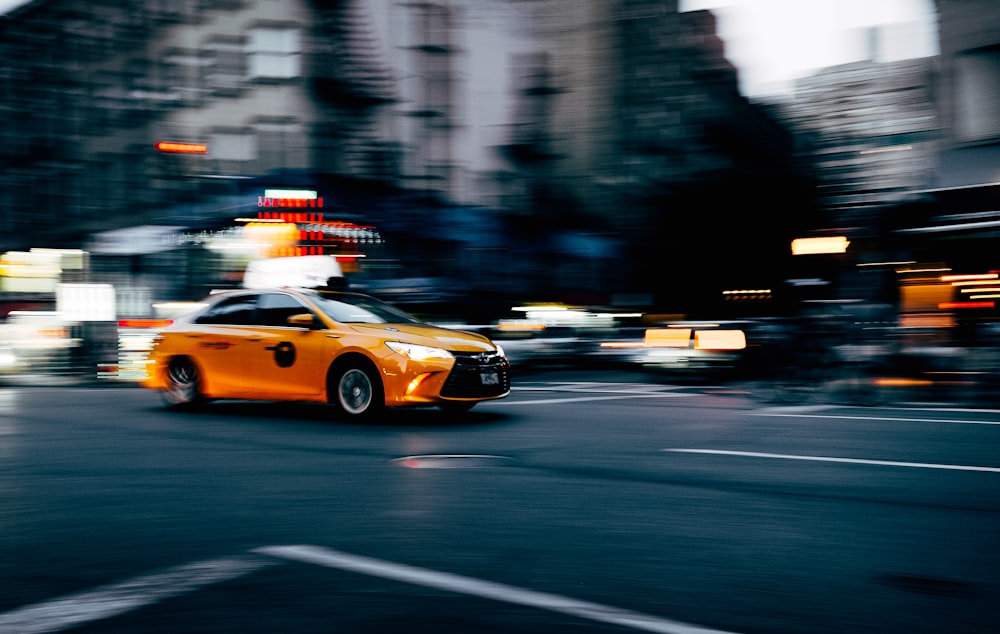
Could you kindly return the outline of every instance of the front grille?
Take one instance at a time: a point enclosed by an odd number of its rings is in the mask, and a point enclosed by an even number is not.
[[[445,397],[456,398],[472,398],[498,396],[510,391],[510,366],[508,361],[497,353],[467,353],[455,352],[456,362],[442,388],[441,395]],[[498,384],[484,384],[481,377],[485,373],[497,373]]]

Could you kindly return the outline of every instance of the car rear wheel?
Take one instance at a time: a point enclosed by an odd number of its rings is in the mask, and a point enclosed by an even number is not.
[[[197,367],[190,359],[181,357],[172,360],[167,369],[167,387],[163,394],[163,399],[169,407],[180,409],[194,407],[204,403],[205,399],[201,392],[201,384],[200,373]]]
[[[353,365],[344,367],[334,373],[331,383],[331,399],[341,412],[353,418],[369,418],[384,407],[384,400],[383,389],[378,375],[373,368],[365,367],[361,365]]]

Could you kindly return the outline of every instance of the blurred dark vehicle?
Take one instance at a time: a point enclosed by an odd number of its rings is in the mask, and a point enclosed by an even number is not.
[[[507,326],[499,325],[486,328],[482,332],[492,340],[502,346],[513,367],[525,369],[555,367],[578,364],[586,361],[598,344],[594,338],[582,335],[577,329],[567,326],[534,325],[530,326]]]

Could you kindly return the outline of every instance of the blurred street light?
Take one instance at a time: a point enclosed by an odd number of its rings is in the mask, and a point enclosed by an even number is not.
[[[828,254],[845,253],[850,243],[845,236],[834,236],[830,237],[802,238],[792,240],[791,247],[793,255],[820,254]]]

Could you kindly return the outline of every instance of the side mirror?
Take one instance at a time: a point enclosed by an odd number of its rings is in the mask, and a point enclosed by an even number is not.
[[[287,321],[290,325],[311,328],[315,327],[317,322],[315,316],[310,313],[304,313],[291,315],[287,318]]]

